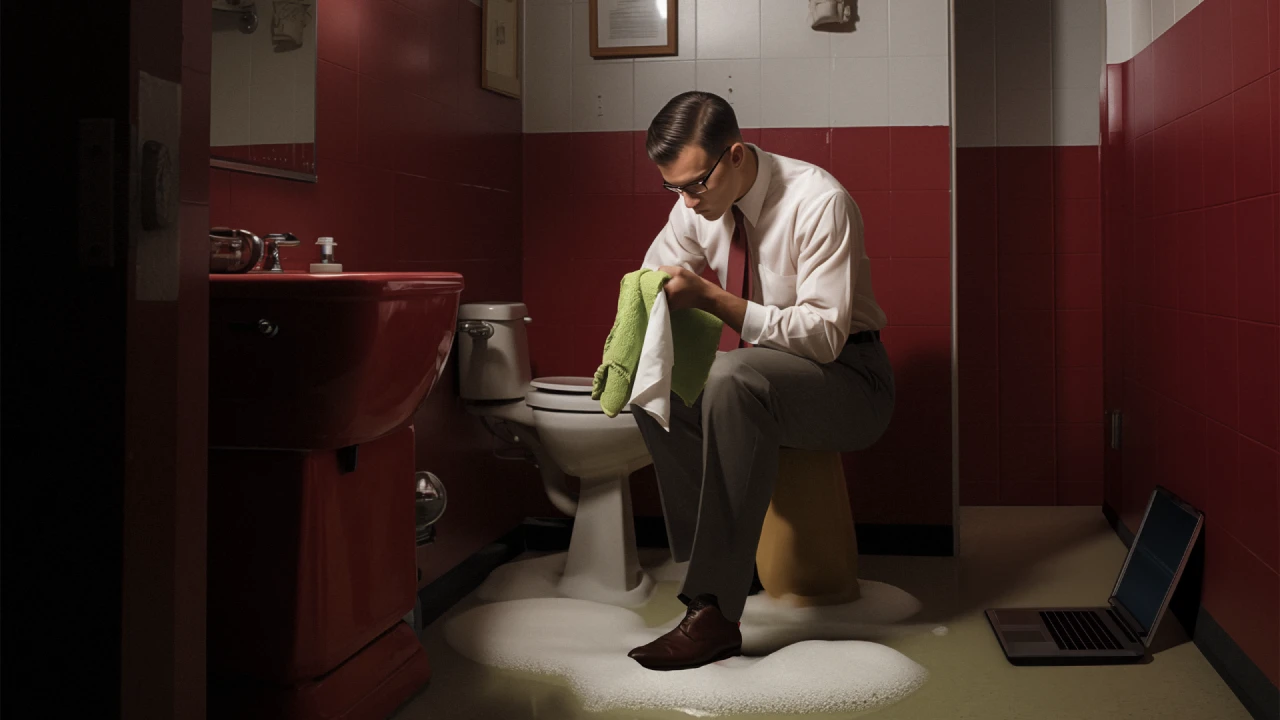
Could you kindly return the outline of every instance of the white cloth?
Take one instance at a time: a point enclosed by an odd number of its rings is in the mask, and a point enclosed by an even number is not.
[[[815,29],[828,24],[841,24],[849,22],[852,18],[852,8],[849,0],[809,0],[809,16],[811,27]]]
[[[272,41],[277,53],[299,49],[303,43],[303,32],[310,19],[310,8],[307,4],[293,0],[276,0],[273,5],[272,30]]]
[[[674,364],[674,352],[670,316],[665,291],[657,293],[649,318],[633,385],[633,390],[630,402],[633,414],[638,407],[651,415],[663,429],[669,431],[671,384],[671,370]]]
[[[823,363],[834,361],[853,332],[883,329],[887,320],[873,293],[869,260],[865,252],[862,215],[852,198],[831,174],[812,164],[766,152],[748,143],[758,159],[758,174],[750,190],[737,202],[748,225],[748,239],[757,282],[744,319],[741,338],[754,345],[787,351]],[[664,228],[658,234],[645,256],[643,267],[682,266],[700,275],[708,265],[714,270],[725,288],[734,223],[731,211],[714,221],[702,218],[677,198]]]

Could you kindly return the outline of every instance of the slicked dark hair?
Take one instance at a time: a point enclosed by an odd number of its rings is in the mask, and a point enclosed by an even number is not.
[[[700,91],[689,91],[672,98],[656,115],[648,128],[646,140],[646,150],[650,159],[659,165],[667,165],[676,160],[682,150],[689,145],[699,146],[711,156],[719,155],[729,144],[742,138],[733,107],[718,95]]]

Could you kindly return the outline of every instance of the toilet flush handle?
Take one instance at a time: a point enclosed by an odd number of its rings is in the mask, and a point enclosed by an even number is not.
[[[494,328],[492,324],[485,321],[468,320],[460,323],[460,330],[469,334],[474,338],[488,338],[493,336],[494,332]]]

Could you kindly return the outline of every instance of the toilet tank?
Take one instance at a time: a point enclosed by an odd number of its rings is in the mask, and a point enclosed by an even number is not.
[[[529,387],[531,374],[526,325],[530,321],[525,304],[516,302],[462,303],[458,312],[459,364],[459,392],[463,400],[511,400],[523,398]]]

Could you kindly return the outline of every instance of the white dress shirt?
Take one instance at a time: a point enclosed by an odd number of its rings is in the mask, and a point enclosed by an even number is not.
[[[873,294],[869,260],[865,252],[863,219],[855,202],[832,175],[815,165],[767,152],[749,143],[758,160],[758,173],[750,190],[736,204],[744,215],[755,282],[745,314],[741,337],[754,345],[787,351],[823,363],[832,362],[840,353],[850,333],[883,328],[887,321]],[[735,219],[730,211],[714,222],[700,217],[678,197],[666,224],[647,251],[642,267],[681,266],[700,275],[709,264],[725,288]]]

